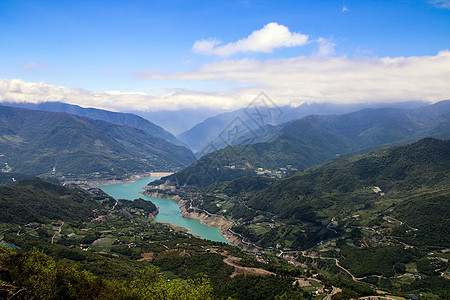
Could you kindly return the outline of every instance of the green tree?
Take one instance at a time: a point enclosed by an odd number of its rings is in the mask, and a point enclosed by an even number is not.
[[[150,265],[143,270],[142,269],[136,279],[132,281],[131,286],[138,296],[143,299],[156,300],[162,299],[167,300],[205,300],[212,299],[211,295],[212,289],[208,280],[204,276],[197,279],[179,280],[173,280],[171,281],[163,275],[159,273],[159,269]]]

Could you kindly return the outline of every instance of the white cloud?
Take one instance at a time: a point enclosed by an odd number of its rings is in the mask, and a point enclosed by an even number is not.
[[[317,39],[317,41],[319,44],[318,52],[314,53],[318,56],[322,57],[331,56],[335,54],[335,48],[334,50],[335,45],[336,44],[329,39],[321,38]]]
[[[212,38],[208,39],[203,39],[195,42],[193,46],[192,50],[196,53],[206,54],[213,53],[215,47],[222,43],[221,42],[215,39],[210,39]]]
[[[429,2],[433,5],[437,6],[438,7],[450,9],[450,0],[430,0]]]
[[[229,56],[241,52],[257,52],[270,53],[276,48],[301,46],[308,43],[308,36],[303,34],[292,32],[287,27],[274,22],[265,25],[262,29],[253,32],[247,37],[243,39],[223,45],[222,42],[216,39],[205,39],[195,42],[192,50],[196,53],[210,55]]]
[[[344,13],[348,11],[349,10],[347,6],[344,5],[342,8],[342,12]]]
[[[175,110],[183,108],[234,108],[240,96],[236,91],[227,92],[205,93],[199,93],[183,90],[175,90],[159,95],[151,95],[141,92],[127,92],[115,91],[95,92],[82,89],[69,89],[65,87],[52,85],[44,82],[26,82],[20,79],[0,79],[0,102],[25,102],[38,103],[50,101],[59,101],[79,105],[85,107],[91,107],[111,110],[115,111],[138,110],[156,111],[161,110]]]
[[[305,56],[286,59],[274,59],[262,61],[253,59],[229,60],[207,64],[198,69],[183,73],[161,74],[151,74],[141,78],[152,80],[166,79],[198,81],[209,80],[229,82],[244,87],[208,93],[176,89],[161,95],[151,95],[139,92],[125,92],[117,91],[95,92],[79,89],[70,89],[41,82],[37,83],[27,82],[20,79],[0,80],[0,101],[30,102],[61,101],[82,106],[116,110],[174,110],[182,108],[208,108],[237,109],[248,104],[263,90],[279,105],[291,105],[305,102],[328,102],[341,103],[405,101],[412,100],[425,100],[433,102],[450,98],[450,51],[446,50],[432,56],[394,57],[353,59],[345,57],[309,57]]]
[[[186,73],[160,74],[148,75],[147,79],[218,80],[243,83],[249,83],[249,88],[240,90],[242,95],[257,94],[258,90],[264,90],[281,104],[288,104],[294,101],[323,102],[327,101],[344,103],[355,102],[424,100],[435,101],[450,98],[450,51],[440,51],[436,56],[396,57],[352,59],[345,57],[300,57],[285,59],[275,59],[260,61],[251,59],[229,60],[208,64],[198,69]]]

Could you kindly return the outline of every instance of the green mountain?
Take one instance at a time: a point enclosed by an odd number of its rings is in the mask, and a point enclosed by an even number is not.
[[[191,189],[203,191],[204,197],[192,197],[191,205],[206,210],[211,213],[224,215],[240,222],[255,222],[262,220],[269,222],[281,220],[296,227],[305,229],[292,234],[286,246],[304,249],[323,238],[322,234],[330,235],[331,231],[322,231],[333,219],[339,224],[344,220],[351,221],[351,217],[356,214],[365,222],[387,211],[395,218],[406,218],[411,221],[410,225],[414,227],[420,224],[429,229],[415,233],[416,242],[426,244],[420,240],[428,241],[429,245],[442,246],[450,246],[447,241],[439,238],[441,231],[431,231],[434,225],[448,232],[448,220],[436,224],[430,216],[448,211],[450,164],[450,142],[428,138],[409,145],[378,150],[362,155],[333,161],[286,178],[276,180],[262,177],[246,177],[223,183],[217,183],[201,189],[186,188],[187,193]],[[278,236],[278,230],[286,230],[286,227],[268,227],[261,235],[254,233],[253,239],[267,246],[274,243],[274,236]],[[421,213],[419,208],[427,207],[424,203],[430,203],[428,213]],[[309,223],[311,230],[303,228],[305,223]],[[439,198],[447,200],[439,202]]]
[[[263,174],[279,178],[283,173],[287,173],[308,168],[338,157],[348,156],[352,154],[364,153],[383,146],[397,145],[415,141],[428,136],[444,138],[450,138],[450,100],[416,109],[407,110],[391,108],[369,109],[342,115],[319,116],[313,115],[276,126],[267,126],[249,135],[236,138],[233,142],[240,145],[230,146],[206,155],[185,169],[173,175],[163,179],[183,185],[196,185],[204,186],[217,182],[226,181],[248,175]]]
[[[13,186],[5,187],[0,187],[0,218],[4,223],[23,224],[35,222],[40,223],[46,223],[59,220],[70,221],[83,221],[95,216],[92,211],[101,207],[88,192],[78,189],[71,189],[36,178],[22,181]]]
[[[152,202],[141,199],[137,199],[133,201],[120,199],[115,204],[115,200],[100,190],[95,189],[89,192],[79,188],[70,188],[55,183],[51,183],[38,178],[34,178],[20,181],[12,186],[4,186],[0,187],[0,218],[2,223],[23,225],[29,223],[50,223],[56,221],[60,221],[76,223],[94,219],[103,211],[106,211],[115,205],[115,210],[139,210],[146,211],[140,215],[156,214],[158,210]]]
[[[193,186],[175,189],[167,193],[179,196],[186,201],[185,207],[187,211],[205,212],[229,219],[234,222],[231,232],[260,247],[260,251],[271,251],[281,256],[286,253],[303,263],[321,267],[347,276],[350,272],[355,280],[369,283],[380,288],[391,290],[419,290],[428,285],[427,290],[444,294],[450,282],[442,277],[448,276],[449,267],[446,252],[450,245],[448,238],[450,231],[450,141],[426,138],[412,144],[375,150],[367,154],[332,161],[282,179],[274,179],[251,176],[198,188]],[[425,281],[413,284],[414,274]],[[149,186],[151,192],[159,187]]]
[[[401,147],[378,150],[362,156],[358,156],[343,160],[334,161],[303,173],[279,180],[254,195],[246,202],[247,206],[256,210],[267,211],[272,213],[283,219],[303,221],[309,221],[318,224],[329,222],[333,219],[340,221],[356,213],[361,214],[366,213],[365,219],[375,212],[383,211],[395,203],[394,214],[402,219],[405,215],[404,205],[417,205],[417,197],[425,198],[429,201],[442,193],[448,195],[450,178],[450,141],[442,141],[434,139],[424,139],[413,144]],[[413,227],[429,217],[423,214],[416,213],[414,218],[408,217]],[[435,239],[430,245],[443,245],[449,242]],[[442,210],[450,204],[447,200],[439,204]],[[449,225],[444,222],[438,225],[445,229]],[[427,214],[433,214],[431,205]]]
[[[106,195],[100,190],[91,188],[89,192],[76,188],[69,188],[36,179],[22,181],[11,187],[0,187],[0,225],[2,229],[0,237],[0,299],[148,299],[169,293],[176,299],[184,296],[191,299],[210,299],[211,287],[206,279],[179,281],[171,282],[165,276],[160,274],[157,267],[151,266],[146,262],[138,262],[133,258],[128,258],[127,254],[133,255],[137,247],[132,248],[127,245],[135,234],[131,229],[149,234],[180,241],[178,236],[173,235],[171,229],[165,226],[152,223],[152,217],[158,210],[152,202],[139,199],[133,201],[127,200],[116,200]],[[113,251],[111,234],[122,241],[115,244]],[[159,241],[154,241],[153,245],[166,250]],[[15,247],[14,252],[4,247]],[[104,253],[110,250],[113,254]]]
[[[184,146],[184,144],[174,137],[175,136],[161,127],[146,119],[131,113],[123,113],[91,108],[85,108],[75,105],[59,102],[28,103],[26,102],[18,103],[6,102],[4,105],[13,107],[22,108],[52,112],[62,112],[93,119],[107,121],[119,125],[125,125],[143,130],[150,135],[163,139],[175,145]]]
[[[191,151],[184,147],[174,145],[162,139],[152,136],[141,130],[127,126],[61,113],[38,111],[0,106],[0,162],[3,172],[12,172],[36,175],[54,176],[63,179],[94,179],[123,178],[133,174],[154,171],[169,171],[181,168],[189,164],[195,159]]]

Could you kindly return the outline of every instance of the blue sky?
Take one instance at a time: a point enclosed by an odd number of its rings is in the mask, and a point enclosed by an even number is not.
[[[281,104],[298,104],[302,102],[348,102],[424,100],[435,101],[450,98],[450,43],[450,2],[434,0],[376,1],[151,1],[19,1],[0,1],[0,101],[64,101],[76,104],[117,110],[136,109],[151,110],[193,107],[225,108],[230,109],[243,106],[261,91],[265,91]]]

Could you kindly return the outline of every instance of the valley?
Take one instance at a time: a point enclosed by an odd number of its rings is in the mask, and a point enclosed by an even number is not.
[[[449,216],[444,213],[449,211],[449,141],[425,139],[410,145],[373,151],[367,154],[334,161],[282,179],[270,179],[262,177],[246,177],[204,187],[184,186],[173,186],[171,182],[150,184],[146,193],[159,193],[165,197],[178,198],[185,211],[205,216],[205,223],[209,215],[227,220],[235,225],[223,229],[225,236],[239,237],[240,243],[234,243],[242,249],[253,252],[259,262],[262,252],[284,258],[294,265],[305,264],[309,266],[333,271],[349,277],[358,282],[364,282],[382,289],[393,290],[407,289],[409,284],[420,286],[416,279],[426,280],[422,283],[429,286],[433,277],[438,278],[430,291],[444,288],[449,276],[447,260],[439,258],[450,246],[444,237],[448,235]],[[423,267],[417,269],[406,269],[417,263]],[[426,264],[435,271],[430,273],[423,268]],[[423,279],[426,272],[430,277]]]
[[[405,300],[410,293],[421,294],[430,299],[447,296],[449,277],[448,250],[449,204],[449,141],[424,136],[448,137],[448,100],[417,110],[377,109],[336,116],[310,116],[273,127],[258,133],[255,139],[212,152],[189,164],[193,156],[191,150],[150,135],[140,129],[61,113],[32,111],[2,106],[4,131],[2,146],[5,154],[0,158],[8,159],[0,178],[5,187],[0,187],[0,236],[3,244],[0,266],[7,269],[0,291],[9,294],[18,292],[18,284],[33,293],[39,292],[30,286],[22,275],[9,267],[7,261],[15,259],[15,251],[38,262],[51,261],[55,268],[47,272],[61,272],[67,263],[76,265],[102,283],[101,293],[124,293],[120,298],[147,299],[149,289],[177,295],[183,290],[196,299],[277,299],[283,295],[289,299],[344,299],[386,294]],[[34,136],[18,125],[21,118],[41,121],[52,117],[45,129],[36,129]],[[59,136],[67,136],[68,145],[49,134],[42,136],[41,132],[55,127]],[[104,173],[95,171],[103,161],[114,167]],[[65,295],[69,287],[59,282],[57,292]],[[86,154],[87,163],[79,164],[76,153]],[[65,158],[71,160],[81,171],[64,165]],[[46,158],[52,156],[50,172],[38,171],[47,168]],[[33,162],[20,155],[33,153]],[[78,128],[72,137],[67,135],[73,127]],[[381,136],[388,128],[396,133]],[[186,286],[177,292],[177,284]],[[72,287],[83,293],[83,287]]]
[[[75,263],[83,269],[104,280],[114,279],[121,283],[117,286],[138,298],[140,291],[130,287],[129,283],[136,278],[136,271],[152,265],[162,269],[165,282],[176,282],[198,277],[199,273],[206,274],[214,291],[214,298],[233,296],[232,291],[244,289],[241,277],[234,275],[233,269],[247,269],[234,264],[228,266],[228,259],[233,261],[248,257],[248,255],[229,244],[200,239],[187,233],[180,227],[152,222],[158,210],[151,202],[140,199],[134,200],[115,200],[97,188],[89,188],[85,191],[63,187],[37,179],[23,181],[20,186],[0,188],[0,195],[10,194],[11,189],[17,193],[33,191],[35,195],[47,195],[41,198],[35,196],[28,215],[22,214],[20,220],[10,215],[2,215],[1,234],[2,245],[18,248],[25,257],[39,255],[39,259],[35,258],[37,264],[40,259],[49,260],[44,254],[49,255],[60,264],[70,262]],[[278,286],[272,293],[286,292],[296,297],[307,296],[301,289],[291,287],[293,279],[273,277],[259,280],[251,291],[246,291],[248,297],[256,296],[260,287]],[[64,221],[59,221],[43,206],[45,197],[53,197],[53,206],[65,211],[69,217],[63,217]],[[9,259],[14,259],[15,254],[1,247],[0,266],[6,267]],[[301,274],[282,262],[270,263],[270,267],[288,273]],[[249,275],[276,274],[272,271],[253,268]],[[15,278],[16,284],[25,278],[19,279],[25,274],[17,274],[11,269],[6,273]],[[77,204],[79,199],[84,198],[87,203],[80,203],[73,207],[67,204],[67,200],[72,198]],[[93,209],[80,214],[88,202]],[[13,210],[5,207],[3,196],[1,204],[4,210]],[[14,203],[20,204],[20,197],[16,195]],[[170,289],[169,284],[164,284],[160,289]],[[14,286],[3,285],[3,288],[14,289]],[[78,292],[82,293],[84,289],[75,286]],[[194,283],[193,289],[202,287]],[[57,202],[58,197],[66,201]],[[36,277],[40,273],[29,273]],[[41,219],[34,219],[38,213]],[[63,289],[54,292],[64,293]]]
[[[337,1],[290,0],[282,1],[231,0],[223,1],[20,1],[0,1],[0,98],[0,299],[14,300],[450,300],[450,0]]]

